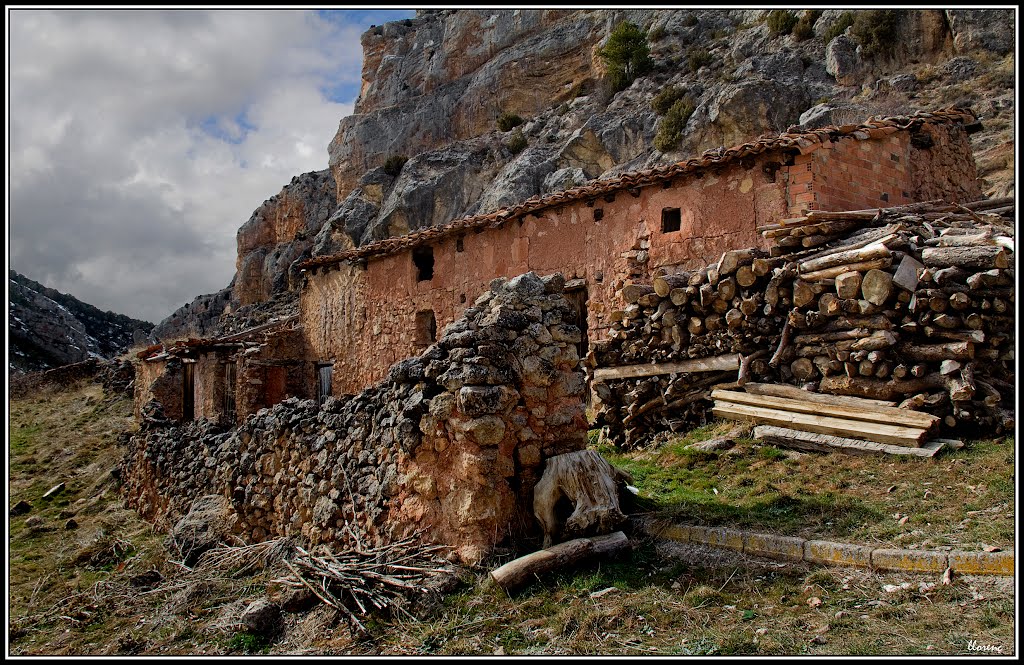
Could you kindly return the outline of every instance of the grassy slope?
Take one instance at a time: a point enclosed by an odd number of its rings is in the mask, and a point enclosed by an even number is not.
[[[961,450],[931,458],[853,456],[838,454],[793,454],[743,438],[730,450],[702,452],[685,447],[696,441],[724,435],[736,424],[717,422],[652,451],[620,454],[609,448],[600,449],[608,460],[633,474],[636,484],[658,509],[678,516],[681,521],[697,524],[723,525],[782,534],[868,544],[881,543],[912,549],[952,548],[977,551],[987,544],[1012,549],[1015,531],[1014,438],[977,441]]]
[[[1012,579],[962,577],[949,586],[920,587],[920,583],[937,583],[935,576],[879,575],[853,569],[825,569],[752,560],[736,554],[668,543],[642,542],[626,561],[597,563],[539,581],[512,597],[481,584],[487,571],[509,558],[496,557],[479,570],[465,571],[460,587],[418,622],[370,621],[370,635],[355,640],[329,607],[287,616],[287,631],[272,643],[234,630],[225,619],[251,599],[266,595],[280,567],[249,576],[224,571],[203,575],[185,570],[168,559],[162,536],[121,506],[110,471],[121,453],[115,445],[118,432],[132,428],[130,400],[104,397],[100,386],[87,384],[11,402],[10,472],[11,506],[24,499],[34,505],[30,513],[10,517],[10,649],[12,654],[227,654],[250,653],[315,654],[343,653],[390,654],[938,654],[967,653],[968,639],[1012,649],[1014,603]],[[924,482],[933,482],[952,514],[999,505],[999,515],[981,514],[955,534],[959,546],[1004,542],[1010,522],[1001,516],[1013,506],[1012,444],[982,443],[940,460],[909,462],[809,455],[790,462],[781,451],[741,443],[736,453],[694,454],[670,443],[660,455],[615,457],[615,462],[631,469],[644,493],[657,491],[661,505],[692,520],[843,538],[891,538],[919,526],[914,519],[891,534],[891,515],[915,500]],[[50,501],[41,500],[42,493],[62,480],[68,488]],[[164,579],[152,589],[138,577],[155,569]],[[950,469],[970,480],[975,490],[949,480]],[[886,593],[883,585],[910,581],[910,588]],[[704,438],[719,431],[711,426],[693,435]],[[35,529],[25,523],[32,516],[43,521]],[[935,529],[915,539],[935,538]],[[72,517],[79,527],[65,528]]]

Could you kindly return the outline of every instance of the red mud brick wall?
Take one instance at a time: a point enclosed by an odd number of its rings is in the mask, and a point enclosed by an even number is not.
[[[588,293],[589,340],[604,338],[610,312],[623,306],[616,296],[616,280],[629,274],[629,252],[645,241],[647,257],[640,277],[648,280],[656,267],[694,267],[713,262],[727,249],[760,245],[762,240],[755,227],[778,219],[786,212],[783,179],[764,164],[780,158],[777,154],[732,164],[717,173],[681,177],[669,187],[657,185],[617,193],[611,201],[602,196],[591,202],[580,201],[476,233],[471,230],[462,237],[463,252],[457,251],[457,237],[451,236],[433,245],[433,279],[419,282],[411,251],[370,260],[365,269],[347,264],[309,276],[301,296],[301,319],[315,361],[334,361],[334,394],[351,394],[382,378],[390,365],[425,348],[415,323],[417,312],[433,310],[438,334],[482,293],[493,278],[519,275],[532,270],[542,275],[560,271],[568,279],[585,279]],[[681,231],[662,233],[662,209],[680,208]]]

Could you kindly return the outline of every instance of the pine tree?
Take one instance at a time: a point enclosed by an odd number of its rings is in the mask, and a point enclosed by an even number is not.
[[[621,22],[613,30],[606,45],[598,52],[608,69],[608,76],[613,87],[617,91],[624,89],[638,77],[650,71],[655,64],[651,58],[646,34],[636,25],[630,22]]]

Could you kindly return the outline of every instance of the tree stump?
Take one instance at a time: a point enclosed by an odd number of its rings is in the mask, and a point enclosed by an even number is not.
[[[554,542],[574,538],[609,533],[621,525],[626,519],[620,508],[618,490],[620,483],[632,481],[628,474],[615,468],[593,450],[582,450],[551,457],[547,461],[543,475],[534,490],[534,512],[544,531],[543,547],[548,549]]]

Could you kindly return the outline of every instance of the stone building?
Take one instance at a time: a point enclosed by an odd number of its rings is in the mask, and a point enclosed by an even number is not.
[[[978,123],[971,112],[952,109],[763,138],[728,149],[710,150],[699,158],[627,174],[540,197],[492,213],[474,216],[305,262],[298,319],[226,337],[185,342],[144,353],[136,389],[137,416],[152,398],[161,404],[167,419],[224,418],[233,422],[289,396],[325,398],[353,394],[384,378],[393,363],[422,352],[487,289],[491,279],[527,273],[562,273],[582,336],[579,356],[585,355],[586,344],[606,337],[612,311],[620,308],[616,292],[630,280],[649,280],[659,268],[671,272],[713,263],[727,249],[765,246],[757,227],[813,210],[873,209],[926,200],[972,201],[981,197],[968,134]]]

